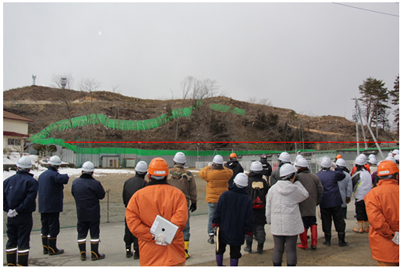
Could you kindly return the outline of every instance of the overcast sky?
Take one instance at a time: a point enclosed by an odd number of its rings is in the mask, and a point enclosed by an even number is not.
[[[99,90],[116,91],[124,95],[147,99],[161,99],[182,98],[181,80],[190,75],[200,80],[207,79],[215,80],[221,92],[234,99],[245,101],[267,99],[273,106],[292,109],[299,113],[317,116],[324,115],[344,116],[350,120],[354,104],[352,98],[360,96],[358,88],[369,76],[384,81],[389,90],[393,89],[395,79],[399,72],[399,3],[348,3],[338,4],[326,2],[316,3],[206,3],[177,3],[3,3],[3,82],[4,90],[31,85],[33,74],[37,76],[36,85],[51,86],[54,75],[69,75],[73,77],[73,89],[77,90],[81,79],[93,79],[101,84]]]

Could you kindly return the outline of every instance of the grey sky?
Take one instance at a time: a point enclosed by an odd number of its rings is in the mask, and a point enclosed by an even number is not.
[[[397,15],[392,16],[331,3],[204,3],[3,3],[3,90],[31,85],[33,74],[37,75],[36,85],[51,86],[53,75],[70,74],[74,79],[73,88],[77,89],[81,79],[94,79],[101,84],[100,90],[111,90],[118,85],[117,92],[129,96],[148,99],[182,98],[181,81],[189,75],[201,80],[206,79],[216,80],[220,91],[235,99],[244,101],[268,99],[273,106],[292,109],[299,113],[314,115],[339,115],[350,119],[354,104],[351,98],[359,96],[358,87],[370,76],[385,82],[387,87],[391,90],[399,70],[399,3],[345,3],[354,7]]]

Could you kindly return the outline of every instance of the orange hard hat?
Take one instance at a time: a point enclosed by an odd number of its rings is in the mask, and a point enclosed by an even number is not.
[[[152,159],[148,167],[148,174],[149,174],[156,177],[163,177],[168,175],[169,174],[169,170],[167,162],[162,158],[158,157],[157,157],[153,159]]]
[[[237,155],[235,153],[231,153],[229,157],[230,158],[237,158]]]
[[[393,174],[399,173],[399,168],[397,165],[397,164],[390,160],[385,160],[381,162],[380,162],[378,166],[377,173],[378,176],[387,176]]]
[[[336,159],[342,158],[342,157],[339,153],[336,157]]]

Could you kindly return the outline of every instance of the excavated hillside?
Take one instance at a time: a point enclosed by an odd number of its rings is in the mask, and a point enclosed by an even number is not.
[[[34,134],[40,131],[52,123],[65,119],[93,114],[102,114],[111,119],[128,120],[142,120],[155,118],[165,114],[170,114],[173,109],[195,106],[190,116],[170,120],[155,129],[147,130],[120,130],[107,127],[101,124],[90,125],[65,130],[50,134],[49,137],[67,140],[106,141],[253,141],[355,141],[355,123],[339,116],[310,116],[298,114],[293,110],[239,101],[226,97],[215,97],[203,99],[201,105],[196,105],[198,100],[190,99],[154,100],[129,97],[116,93],[104,91],[85,92],[68,89],[62,89],[39,86],[31,86],[3,91],[3,109],[7,111],[27,117],[34,120],[29,126],[29,133]],[[267,150],[294,150],[294,144],[258,144],[246,143],[236,144],[216,143],[210,144],[201,142],[199,149],[206,150],[225,147],[250,150],[258,149]],[[145,149],[197,149],[198,144],[135,144],[134,147]],[[298,147],[309,149],[336,149],[356,146],[352,144],[305,144]],[[244,115],[234,113],[230,111],[226,112],[218,111],[211,108],[210,104],[218,104],[241,109],[245,111]],[[393,140],[392,134],[380,130],[379,140]],[[132,144],[118,144],[118,147],[133,146]],[[367,138],[373,141],[367,131]],[[101,146],[116,146],[103,144]]]

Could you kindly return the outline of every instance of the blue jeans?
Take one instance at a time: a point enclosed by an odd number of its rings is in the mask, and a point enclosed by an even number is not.
[[[209,235],[213,235],[214,233],[212,226],[212,220],[214,216],[214,213],[216,209],[217,203],[208,203],[208,233]]]
[[[190,237],[190,213],[188,208],[188,219],[184,228],[183,229],[184,241],[189,241]]]

